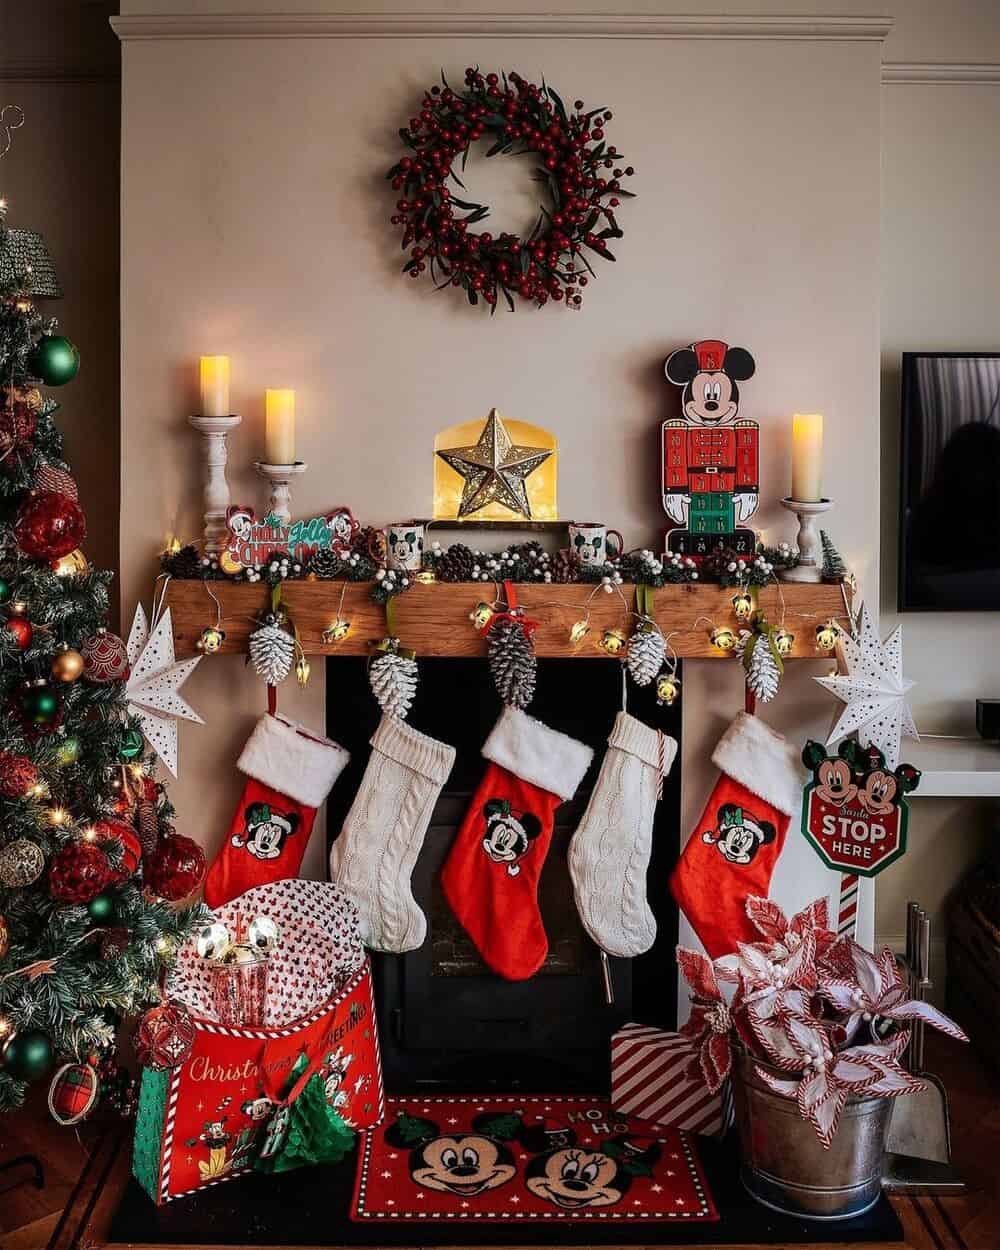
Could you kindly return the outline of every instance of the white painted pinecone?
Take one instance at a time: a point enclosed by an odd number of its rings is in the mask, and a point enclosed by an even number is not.
[[[249,640],[249,651],[252,664],[257,675],[268,685],[278,685],[286,679],[292,667],[295,649],[293,636],[276,623],[262,624],[251,633]]]
[[[740,650],[741,659],[745,654],[746,646],[752,647],[749,662],[745,667],[747,688],[762,702],[770,702],[778,691],[780,680],[780,672],[774,659],[769,639],[766,634],[748,633],[741,643]]]
[[[655,679],[663,665],[665,656],[665,641],[661,632],[657,629],[639,631],[633,634],[629,640],[626,658],[626,662],[630,675],[638,686],[647,686]]]
[[[385,713],[404,719],[410,711],[418,683],[418,670],[416,661],[388,651],[374,660],[369,669],[369,680],[373,694]]]

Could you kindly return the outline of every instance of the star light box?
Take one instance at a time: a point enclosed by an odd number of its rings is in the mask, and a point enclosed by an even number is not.
[[[529,423],[503,417],[494,407],[486,418],[460,423],[439,432],[434,442],[434,520],[461,522],[484,521],[557,521],[557,441],[550,432]]]

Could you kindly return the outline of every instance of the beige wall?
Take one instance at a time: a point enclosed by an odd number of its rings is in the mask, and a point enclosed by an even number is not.
[[[975,698],[1000,696],[1000,653],[997,648],[995,613],[895,613],[898,488],[899,366],[902,350],[1000,350],[1000,167],[994,159],[1000,127],[1000,83],[958,85],[933,82],[886,85],[883,90],[882,396],[883,540],[882,615],[884,628],[903,622],[907,670],[915,682],[913,705],[918,727],[926,733],[975,734]],[[879,887],[879,930],[888,935],[899,934],[906,896],[916,896],[939,912],[956,882],[993,836],[997,821],[993,804],[968,801],[919,799],[912,806],[911,845],[902,870],[887,873]],[[1000,8],[992,6],[992,42],[966,48],[967,59],[980,61],[990,54],[1000,61]]]
[[[198,449],[183,421],[192,404],[192,363],[201,351],[228,351],[233,357],[236,405],[246,418],[231,451],[235,497],[262,500],[249,463],[261,449],[263,387],[294,384],[301,400],[301,455],[313,465],[296,492],[297,512],[347,501],[368,522],[428,511],[433,432],[497,406],[553,429],[561,440],[560,504],[564,515],[598,512],[622,528],[629,543],[657,543],[664,523],[657,498],[657,427],[668,403],[661,360],[677,344],[712,333],[754,349],[760,373],[745,389],[747,410],[764,424],[764,524],[774,536],[789,529],[774,500],[788,488],[788,415],[798,407],[822,408],[833,430],[828,487],[839,503],[833,529],[870,588],[876,568],[877,454],[849,460],[844,449],[877,442],[879,43],[834,41],[446,38],[427,39],[146,39],[125,44],[123,183],[123,559],[126,611],[149,590],[156,552],[169,529],[186,538],[199,532]],[[604,267],[582,314],[523,310],[490,320],[400,277],[381,172],[395,156],[394,131],[422,85],[473,60],[517,68],[615,108],[614,138],[639,170],[618,265]],[[182,730],[181,783],[175,789],[182,827],[215,849],[237,794],[234,757],[263,701],[263,691],[235,658],[205,660],[187,690],[209,724]],[[695,819],[710,782],[709,747],[743,700],[735,665],[700,664],[686,675],[685,828]],[[769,718],[799,737],[824,730],[832,709],[801,665]],[[829,880],[816,861],[794,858],[782,872],[787,901],[804,902]],[[286,710],[321,724],[322,674],[303,696],[281,692]]]
[[[79,377],[67,388],[51,393],[64,406],[57,416],[88,520],[87,554],[97,566],[118,569],[118,514],[120,391],[119,381],[118,266],[119,47],[108,25],[111,3],[83,4],[60,0],[5,0],[0,7],[0,104],[17,103],[25,111],[25,124],[17,131],[9,154],[0,162],[0,190],[10,202],[9,223],[44,233],[66,296],[45,306],[82,351]]]

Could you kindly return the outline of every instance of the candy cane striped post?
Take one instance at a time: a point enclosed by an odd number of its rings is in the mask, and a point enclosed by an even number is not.
[[[857,874],[842,874],[841,878],[839,911],[837,932],[840,937],[854,938],[856,934],[859,887],[859,878]]]

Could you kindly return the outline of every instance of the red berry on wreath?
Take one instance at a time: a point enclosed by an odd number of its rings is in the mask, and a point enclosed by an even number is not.
[[[49,864],[48,887],[51,897],[57,901],[69,904],[82,904],[88,902],[102,892],[111,880],[112,874],[106,853],[91,842],[81,841],[68,844],[55,854]]]
[[[86,535],[86,519],[78,504],[67,496],[56,492],[43,491],[29,496],[20,506],[14,526],[14,535],[18,546],[24,554],[32,558],[48,561],[59,559],[82,545]]]
[[[191,838],[176,834],[163,839],[149,858],[146,865],[146,879],[151,891],[170,902],[179,902],[193,892],[202,883],[206,870],[206,860],[204,852]]]
[[[134,1046],[137,1059],[142,1066],[157,1071],[170,1069],[184,1062],[191,1052],[195,1038],[195,1025],[187,1008],[179,1002],[165,1002],[146,1011],[138,1023],[134,1037]]]
[[[26,756],[10,752],[0,752],[0,796],[11,800],[25,797],[38,783],[38,771],[33,762]]]

